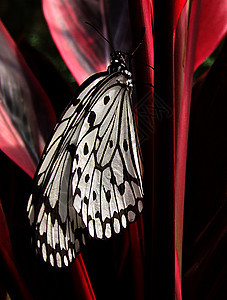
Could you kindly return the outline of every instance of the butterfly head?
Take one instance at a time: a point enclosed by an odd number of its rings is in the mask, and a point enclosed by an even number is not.
[[[123,72],[128,69],[127,68],[125,60],[125,54],[121,51],[114,51],[111,55],[111,61],[108,69],[110,73],[119,72]]]
[[[111,61],[109,67],[108,65],[108,70],[109,74],[111,74],[117,72],[121,73],[126,77],[126,81],[123,83],[127,85],[125,86],[131,87],[132,85],[132,78],[131,80],[132,74],[128,70],[125,59],[125,53],[121,51],[114,51],[111,55]]]

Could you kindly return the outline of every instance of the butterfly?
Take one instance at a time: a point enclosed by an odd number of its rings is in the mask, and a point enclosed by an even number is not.
[[[138,136],[132,108],[132,91],[133,87],[131,75],[127,68],[123,51],[114,51],[107,71],[94,74],[85,81],[78,89],[59,120],[56,124],[46,145],[33,180],[33,189],[28,202],[27,209],[30,224],[34,232],[36,248],[41,255],[44,261],[60,268],[68,266],[75,258],[85,244],[87,233],[91,238],[102,239],[108,239],[112,236],[119,233],[141,213],[143,208],[143,199],[142,177],[143,169]]]

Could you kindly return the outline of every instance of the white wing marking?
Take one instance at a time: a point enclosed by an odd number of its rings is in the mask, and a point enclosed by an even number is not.
[[[124,174],[122,161],[118,150],[116,150],[115,154],[112,161],[111,165],[116,181],[116,182],[118,186],[124,182],[123,175]]]
[[[45,213],[44,212],[43,217],[39,226],[39,234],[42,236],[44,233],[45,232],[46,234],[47,230],[47,214]]]
[[[123,197],[125,205],[125,207],[127,207],[131,205],[134,206],[135,204],[135,198],[133,194],[132,190],[129,183],[126,180],[125,182],[125,191]]]
[[[52,230],[53,247],[54,249],[56,248],[56,244],[60,243],[59,242],[58,227],[58,223],[56,219],[53,227]]]

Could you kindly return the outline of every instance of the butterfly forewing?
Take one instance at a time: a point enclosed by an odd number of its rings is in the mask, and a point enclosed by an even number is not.
[[[74,207],[81,216],[92,237],[100,238],[107,238],[111,237],[113,233],[119,233],[121,229],[126,227],[128,222],[134,221],[137,214],[141,212],[142,208],[142,204],[141,199],[143,195],[141,174],[142,170],[141,166],[137,137],[131,106],[131,92],[130,88],[126,86],[126,78],[121,74],[121,75],[108,78],[108,83],[105,87],[99,94],[98,101],[93,103],[89,110],[81,128],[75,153],[75,157],[73,166],[72,181],[74,203]],[[88,122],[92,118],[93,122]]]

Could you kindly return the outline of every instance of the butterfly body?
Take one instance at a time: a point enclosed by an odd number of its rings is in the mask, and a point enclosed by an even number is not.
[[[53,130],[52,134],[44,150],[34,178],[34,187],[27,207],[30,223],[34,229],[37,248],[45,261],[49,261],[51,265],[60,267],[65,266],[72,262],[78,252],[85,243],[85,238],[87,231],[92,238],[104,239],[109,238],[113,235],[118,233],[130,223],[134,221],[137,215],[141,213],[143,205],[141,200],[143,196],[142,183],[142,166],[136,127],[131,106],[132,86],[131,74],[127,69],[122,52],[116,50],[112,56],[112,60],[106,72],[98,73],[87,79],[80,87]]]

